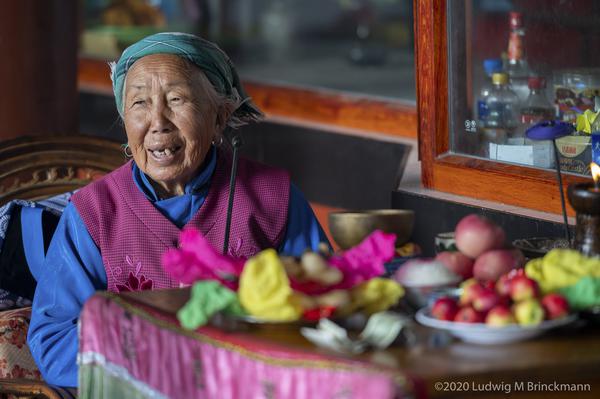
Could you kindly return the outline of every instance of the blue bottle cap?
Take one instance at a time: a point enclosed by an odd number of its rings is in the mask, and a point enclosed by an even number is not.
[[[493,73],[501,72],[502,70],[502,61],[503,60],[494,58],[495,59],[486,59],[483,61],[483,65],[484,69],[489,76]]]
[[[549,120],[540,122],[527,129],[526,136],[531,140],[553,140],[570,134],[574,132],[575,128],[572,123],[565,122],[557,120]]]

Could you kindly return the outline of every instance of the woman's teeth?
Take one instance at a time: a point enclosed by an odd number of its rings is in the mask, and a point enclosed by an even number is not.
[[[173,154],[174,150],[168,148],[161,150],[156,150],[152,151],[153,155],[159,158],[172,156],[171,155]]]

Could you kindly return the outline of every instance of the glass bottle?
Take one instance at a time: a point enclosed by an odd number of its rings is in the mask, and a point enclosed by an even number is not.
[[[488,115],[483,129],[484,143],[487,147],[488,143],[503,144],[507,143],[507,138],[512,136],[518,125],[519,105],[519,99],[508,83],[508,75],[505,73],[494,73],[492,76],[493,87],[487,98],[487,103]]]
[[[554,119],[554,108],[545,95],[546,81],[543,77],[532,76],[528,78],[528,87],[530,91],[529,95],[521,108],[520,122],[528,127],[540,121]]]
[[[525,31],[522,20],[522,14],[518,12],[510,12],[510,29],[507,62],[505,70],[509,76],[510,84],[513,90],[518,96],[520,101],[524,102],[529,94],[528,83],[528,78],[530,74],[530,70],[524,52],[524,45]]]
[[[533,125],[541,121],[554,119],[555,109],[548,100],[545,93],[546,81],[544,77],[533,76],[528,78],[528,86],[530,90],[529,96],[521,108],[520,115],[520,125],[513,137],[508,139],[509,144],[524,145],[531,146],[532,150],[533,165],[544,168],[550,168],[554,166],[553,142],[549,141],[533,141],[526,138],[526,130]]]
[[[483,66],[486,74],[486,78],[480,89],[479,94],[477,101],[477,113],[479,122],[477,126],[484,126],[488,114],[487,103],[487,98],[493,87],[492,81],[492,77],[493,73],[502,72],[502,59],[487,59],[483,61]]]

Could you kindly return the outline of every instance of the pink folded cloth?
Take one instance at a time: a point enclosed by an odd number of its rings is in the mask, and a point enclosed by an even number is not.
[[[164,253],[162,257],[162,266],[173,278],[185,284],[191,284],[199,280],[217,280],[230,289],[237,290],[239,277],[243,268],[245,262],[245,258],[235,258],[222,254],[213,248],[206,238],[198,231],[198,230],[189,228],[182,231],[180,235],[180,244],[178,249],[171,249]]]

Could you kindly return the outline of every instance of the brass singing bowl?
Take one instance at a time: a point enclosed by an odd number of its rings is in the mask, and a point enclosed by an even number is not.
[[[377,210],[349,211],[332,212],[328,216],[329,229],[333,238],[341,249],[348,249],[358,244],[371,233],[376,230],[381,230],[387,233],[392,233],[396,234],[396,247],[403,245],[410,239],[413,230],[414,222],[414,211],[401,209],[375,209]]]

